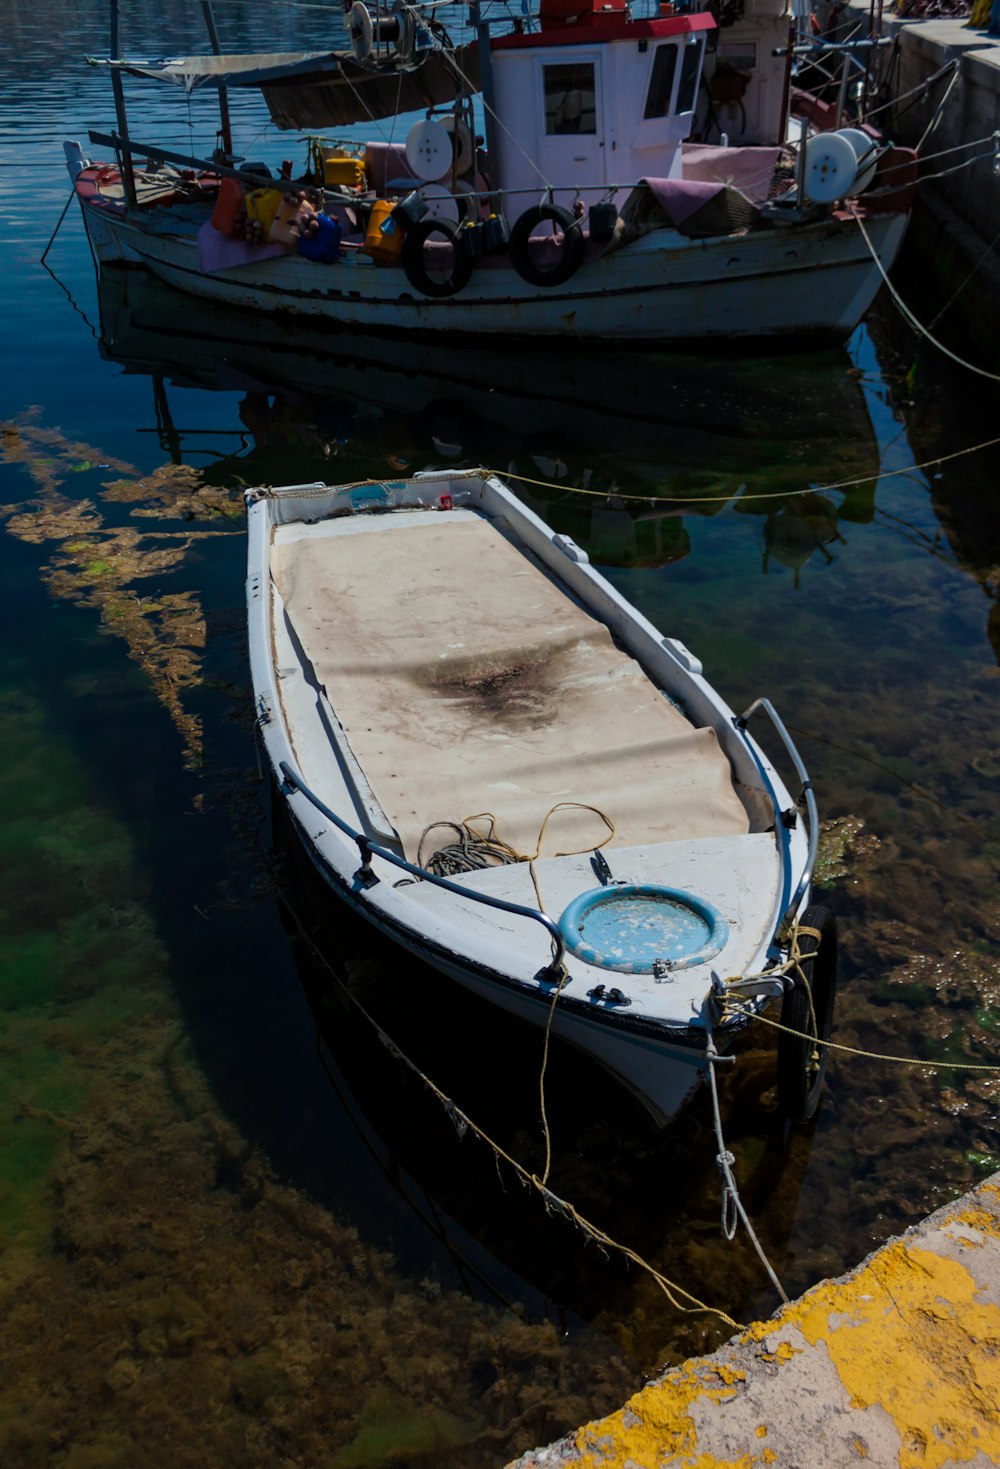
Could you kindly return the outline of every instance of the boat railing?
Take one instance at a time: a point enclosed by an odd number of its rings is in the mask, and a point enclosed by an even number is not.
[[[358,846],[362,864],[354,875],[354,880],[367,890],[381,881],[371,866],[371,858],[375,856],[394,865],[417,879],[488,907],[534,921],[546,930],[552,945],[552,962],[537,977],[544,982],[557,983],[562,974],[566,943],[556,922],[543,912],[480,892],[458,884],[411,863],[391,850],[371,841],[365,834],[357,831],[335,813],[311,790],[287,761],[281,760],[279,769],[284,780],[281,792],[286,795],[292,790],[299,792],[330,822]]]
[[[796,805],[804,805],[807,841],[807,857],[803,871],[785,909],[785,917],[793,917],[812,878],[818,848],[819,826],[818,812],[813,787],[804,763],[787,729],[769,699],[760,696],[734,721],[738,730],[745,730],[749,719],[759,710],[763,710],[769,717],[786,750],[801,781],[800,793]],[[776,820],[781,825],[787,825],[787,813],[782,811],[772,791]]]

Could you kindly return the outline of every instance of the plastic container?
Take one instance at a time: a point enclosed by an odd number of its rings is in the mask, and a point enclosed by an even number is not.
[[[314,207],[305,200],[296,200],[292,204],[284,197],[270,228],[270,239],[292,247],[297,245],[299,238],[298,222],[315,214]]]
[[[214,207],[211,221],[213,228],[223,235],[232,237],[237,233],[236,224],[237,215],[242,212],[244,205],[244,189],[239,181],[230,177],[224,177],[220,180],[218,196]]]
[[[326,186],[357,189],[363,188],[365,184],[365,168],[363,159],[340,152],[323,154],[323,181]]]
[[[396,206],[392,200],[375,200],[372,205],[365,235],[363,249],[372,259],[382,263],[393,263],[399,259],[402,249],[405,232],[403,228],[392,216]]]
[[[474,260],[482,258],[484,254],[483,224],[479,221],[467,220],[459,228],[458,248],[467,259]]]
[[[509,228],[505,217],[501,214],[491,213],[483,224],[483,253],[490,256],[506,253],[509,246]]]
[[[425,216],[428,210],[428,205],[419,191],[415,190],[406,195],[394,208],[393,217],[404,229],[410,228],[417,223]]]
[[[606,243],[613,238],[618,213],[616,205],[609,201],[601,201],[591,206],[588,221],[590,239],[596,243]]]
[[[245,206],[247,218],[259,222],[262,227],[265,240],[269,240],[272,225],[283,202],[283,191],[276,189],[259,189],[245,196]]]
[[[341,224],[335,219],[320,212],[316,217],[318,231],[314,236],[307,238],[300,238],[298,242],[298,253],[308,259],[324,264],[329,264],[338,260],[343,232]]]

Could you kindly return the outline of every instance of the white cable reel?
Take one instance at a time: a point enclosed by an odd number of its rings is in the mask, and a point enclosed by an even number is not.
[[[852,194],[859,194],[868,188],[874,178],[878,165],[879,145],[870,135],[860,128],[840,128],[836,135],[847,139],[854,150],[857,168],[857,176],[852,188]]]
[[[439,122],[429,119],[414,124],[408,132],[405,145],[405,151],[407,162],[415,176],[426,181],[434,181],[441,178],[452,169],[453,154],[451,137],[447,129]]]
[[[370,56],[374,41],[374,26],[370,12],[363,0],[355,0],[349,13],[348,34],[355,60],[363,62]]]
[[[803,194],[808,201],[819,204],[830,204],[844,197],[853,190],[858,173],[857,156],[850,140],[835,132],[826,132],[813,135],[806,141],[803,172]]]

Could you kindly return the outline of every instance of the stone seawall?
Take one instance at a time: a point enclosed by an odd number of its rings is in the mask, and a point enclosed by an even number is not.
[[[1000,336],[994,323],[1000,303],[1000,183],[991,157],[982,157],[970,167],[958,167],[977,152],[989,151],[989,142],[967,147],[1000,131],[1000,42],[959,19],[896,20],[886,16],[883,30],[899,42],[891,73],[893,94],[899,104],[876,119],[896,143],[921,147],[921,180],[903,268],[906,279],[903,297],[920,321],[928,322],[945,306],[939,336],[954,350],[980,367],[1000,372]],[[845,32],[855,25],[867,26],[869,6],[854,0]]]
[[[586,1425],[554,1445],[526,1453],[507,1469],[760,1469],[843,1469],[862,1464],[868,1469],[990,1469],[1000,1463],[1000,1173],[888,1243],[843,1277],[821,1283],[766,1322],[755,1324],[711,1356],[692,1360],[647,1385],[616,1414]]]

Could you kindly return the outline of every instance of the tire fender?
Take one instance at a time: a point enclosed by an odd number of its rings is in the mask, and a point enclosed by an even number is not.
[[[538,204],[522,214],[511,229],[509,247],[511,262],[520,277],[532,285],[551,287],[563,284],[575,274],[583,260],[585,249],[582,225],[569,211],[553,204]],[[557,224],[564,234],[561,257],[552,266],[540,266],[530,259],[529,243],[538,225],[546,221]]]
[[[462,252],[459,241],[461,225],[442,219],[422,219],[407,231],[402,248],[401,262],[407,279],[414,289],[429,298],[447,298],[462,290],[472,275],[474,260]],[[432,235],[440,235],[452,245],[454,261],[450,275],[443,280],[434,279],[427,270],[424,261],[424,245]]]

